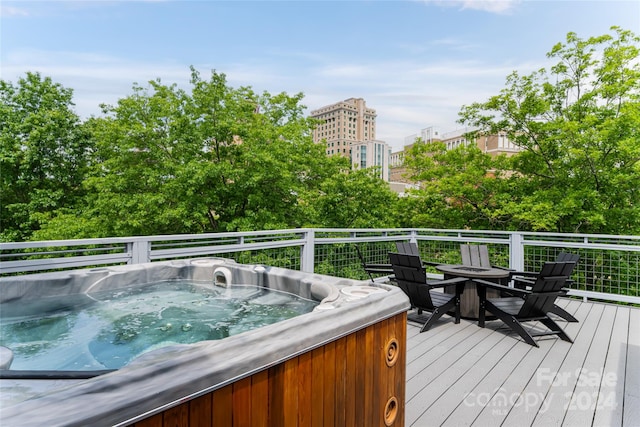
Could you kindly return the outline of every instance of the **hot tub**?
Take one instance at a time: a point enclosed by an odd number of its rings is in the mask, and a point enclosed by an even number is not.
[[[45,299],[63,295],[75,297],[102,291],[173,280],[186,280],[218,287],[251,285],[294,294],[318,303],[312,312],[217,340],[167,346],[147,352],[120,369],[87,379],[52,375],[48,378],[35,375],[0,380],[0,424],[13,426],[159,425],[302,425],[320,420],[336,425],[403,425],[406,318],[409,303],[405,295],[395,287],[257,265],[242,265],[229,260],[214,258],[176,261],[55,273],[38,274],[0,279],[0,303],[9,308],[20,301]],[[7,359],[6,350],[0,357]]]

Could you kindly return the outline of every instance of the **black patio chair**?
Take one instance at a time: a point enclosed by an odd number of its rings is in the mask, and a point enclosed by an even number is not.
[[[570,273],[575,266],[575,262],[546,262],[536,277],[530,290],[510,287],[482,280],[473,279],[477,286],[480,301],[479,318],[478,326],[485,327],[485,310],[492,314],[524,339],[529,345],[539,347],[532,337],[546,335],[557,335],[562,339],[569,342],[573,342],[560,326],[548,315],[553,308],[557,297],[563,294],[563,288]],[[534,321],[540,322],[550,330],[535,333],[523,328],[523,323]],[[514,296],[491,299],[486,299],[486,290],[489,287]]]
[[[533,286],[532,278],[536,277],[538,273],[521,271],[515,271],[510,274],[510,280],[513,281],[513,287],[521,289],[529,289]],[[555,262],[573,262],[574,269],[580,259],[580,255],[564,252],[560,252],[556,258]],[[550,312],[569,322],[579,322],[576,318],[561,307],[560,307],[555,304]],[[565,283],[565,288],[563,288],[561,296],[565,296],[568,291],[567,286],[570,286],[576,282],[569,277]],[[568,273],[568,277],[573,273],[573,269]]]
[[[409,297],[411,305],[417,310],[417,314],[408,315],[408,320],[422,324],[421,332],[427,331],[441,316],[453,310],[456,324],[460,322],[460,296],[468,279],[464,278],[456,278],[445,280],[428,280],[420,256],[390,252],[389,255],[394,274],[394,279],[397,284]],[[437,288],[442,288],[455,284],[455,294],[433,291]],[[430,312],[429,316],[423,315],[424,310]]]
[[[396,241],[396,245],[397,253],[411,255],[420,256],[419,248],[417,244],[413,242]],[[442,264],[437,262],[427,261],[421,259],[422,265],[425,266],[436,266]]]
[[[362,266],[364,270],[369,276],[372,282],[374,282],[373,274],[380,275],[389,275],[393,274],[393,269],[391,268],[391,264],[375,263],[368,263],[366,262],[362,253],[357,245],[354,245]]]
[[[420,254],[418,246],[415,242],[407,241],[408,242],[402,241],[396,241],[396,245],[397,253],[407,254],[420,256]]]
[[[580,257],[578,254],[569,253],[565,252],[561,252],[556,256],[555,262],[573,262],[577,265],[579,261]],[[517,271],[513,271],[510,275],[513,280],[519,280],[526,279],[537,276],[539,272]],[[565,284],[569,285],[576,282],[569,278]],[[525,282],[519,287],[524,288],[529,285]]]
[[[472,244],[461,244],[460,247],[462,265],[485,268],[497,268],[505,270],[510,270],[509,268],[491,264],[489,254],[488,248],[486,245]]]
[[[461,244],[460,247],[461,257],[462,261],[462,265],[485,268],[492,268],[489,258],[488,248],[486,245],[466,244]]]

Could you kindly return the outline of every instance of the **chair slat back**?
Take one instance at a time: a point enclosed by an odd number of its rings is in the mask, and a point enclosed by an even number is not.
[[[550,292],[561,291],[572,272],[575,266],[575,262],[545,262],[533,285],[531,290],[535,293],[540,292]]]
[[[415,242],[411,242],[397,241],[396,244],[397,252],[403,254],[407,254],[419,256],[420,255],[418,246]]]
[[[577,264],[580,258],[581,257],[577,254],[570,253],[564,252],[560,252],[557,257],[555,261],[560,262],[574,262]]]
[[[416,255],[397,253],[389,253],[390,260],[398,286],[406,293],[409,298],[412,305],[419,308],[430,309],[434,308],[427,284],[427,277],[422,265],[420,257]]]
[[[558,296],[563,295],[563,288],[570,274],[575,266],[575,262],[545,262],[532,287],[530,294],[526,295],[524,303],[519,312],[517,317],[528,317],[543,316],[551,310]]]
[[[489,258],[488,247],[485,245],[479,245],[461,244],[460,248],[462,260],[462,264],[469,266],[486,268],[490,268],[491,264]]]

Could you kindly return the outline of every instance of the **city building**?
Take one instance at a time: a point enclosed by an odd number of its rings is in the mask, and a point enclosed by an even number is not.
[[[364,98],[348,98],[349,99],[311,111],[310,116],[320,121],[312,136],[314,142],[325,144],[327,155],[338,155],[349,158],[354,169],[378,167],[381,180],[389,181],[389,161],[390,149],[388,143],[375,139],[376,131],[376,110],[367,107]]]
[[[418,139],[423,142],[442,141],[445,145],[447,150],[468,145],[474,142],[481,151],[492,156],[503,154],[510,156],[522,150],[509,139],[504,131],[497,134],[478,136],[474,141],[470,141],[464,136],[474,129],[468,128],[464,128],[444,133],[429,127],[422,130],[419,135],[415,134],[405,137],[405,145],[402,150],[391,153],[390,160],[390,181],[393,183],[409,185],[414,183],[406,176],[406,168],[404,164],[404,159],[405,153],[411,149]]]
[[[474,142],[482,152],[494,156],[505,153],[508,157],[522,150],[509,140],[505,132],[499,132],[498,134],[486,135],[477,136]],[[442,134],[440,140],[445,144],[447,149],[452,149],[464,145],[468,145],[473,142],[466,139],[464,135],[474,130],[469,128],[464,128]]]
[[[409,151],[413,146],[415,141],[415,137],[411,143],[404,146],[402,150],[391,153],[390,158],[390,181],[396,183],[411,183],[405,176],[406,172],[406,168],[404,164],[404,159],[405,153]]]
[[[351,163],[354,170],[374,167],[378,167],[378,176],[385,181],[389,181],[390,177],[389,160],[391,152],[389,145],[385,141],[371,140],[370,141],[356,142],[352,143],[351,148]]]
[[[367,107],[364,98],[351,98],[311,111],[310,116],[322,121],[313,132],[313,141],[317,143],[325,143],[327,155],[339,155],[351,158],[351,144],[375,140],[376,110]]]
[[[421,130],[419,134],[414,134],[404,138],[405,143],[402,150],[391,153],[390,160],[390,181],[397,183],[401,183],[410,184],[411,182],[405,177],[406,169],[404,165],[404,156],[406,151],[410,150],[418,139],[424,142],[432,142],[441,140],[440,136],[441,131],[434,127],[428,127]]]

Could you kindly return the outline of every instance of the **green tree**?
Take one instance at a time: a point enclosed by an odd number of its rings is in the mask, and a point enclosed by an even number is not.
[[[524,151],[511,158],[510,192],[493,212],[496,217],[508,218],[511,224],[525,230],[630,234],[640,232],[640,71],[639,38],[631,32],[612,26],[612,34],[582,39],[572,32],[567,35],[566,42],[556,44],[547,56],[558,61],[550,70],[542,69],[524,77],[515,72],[508,76],[505,89],[485,102],[464,106],[460,114],[460,122],[479,128],[478,134],[504,132]]]
[[[103,106],[105,117],[91,119],[87,124],[96,145],[91,175],[86,181],[87,197],[79,219],[68,215],[56,218],[37,237],[46,238],[115,236],[288,228],[307,224],[315,217],[308,201],[323,180],[337,173],[338,165],[324,155],[323,147],[312,142],[310,131],[314,122],[303,115],[302,95],[255,93],[248,87],[232,88],[227,85],[225,75],[213,71],[209,80],[203,80],[198,72],[192,68],[190,92],[152,80],[147,89],[134,84],[133,94],[120,100],[116,106]]]
[[[502,229],[505,225],[500,218],[495,216],[494,212],[501,200],[500,196],[507,185],[502,176],[502,166],[507,161],[503,156],[495,159],[481,152],[477,146],[472,144],[448,150],[443,142],[437,141],[425,143],[418,139],[411,149],[404,155],[409,179],[419,184],[419,188],[408,192],[408,196],[399,201],[397,214],[401,224],[407,227],[455,228]]]
[[[73,112],[72,91],[37,73],[27,73],[25,77],[19,79],[17,85],[0,79],[0,239],[4,241],[26,240],[53,216],[74,206],[83,193],[82,184],[86,171],[90,142],[78,116]]]
[[[393,214],[394,206],[398,198],[396,194],[390,190],[389,185],[377,176],[376,168],[363,169],[348,171],[349,164],[345,160],[343,172],[334,174],[320,184],[319,193],[312,201],[317,218],[316,225],[323,227],[336,228],[383,228],[395,226],[395,218]]]

